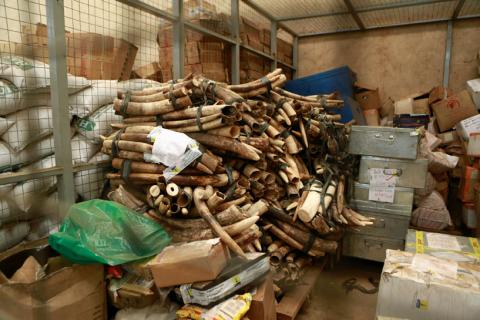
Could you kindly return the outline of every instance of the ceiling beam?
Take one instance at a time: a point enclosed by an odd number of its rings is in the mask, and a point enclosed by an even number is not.
[[[451,0],[418,0],[414,1],[400,3],[387,5],[383,5],[373,6],[361,9],[356,9],[357,14],[360,13],[376,11],[380,10],[393,9],[423,5],[442,3],[447,2],[451,2]],[[348,11],[338,11],[340,12],[310,14],[298,16],[286,16],[277,18],[277,21],[282,22],[280,21],[301,20],[311,18],[318,18],[331,16],[346,15],[351,13]]]
[[[457,19],[460,13],[460,12],[462,9],[465,2],[465,0],[461,0],[457,3],[457,7],[456,5],[454,12],[452,16],[452,19]]]
[[[363,22],[356,11],[350,0],[344,0],[344,2],[349,12],[352,16],[360,29],[361,30],[365,30],[365,26],[363,23]]]

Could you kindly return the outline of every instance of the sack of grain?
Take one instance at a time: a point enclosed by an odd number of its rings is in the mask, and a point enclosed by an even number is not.
[[[45,138],[53,132],[53,128],[52,109],[47,106],[40,106],[22,110],[6,116],[6,120],[14,124],[0,137],[3,141],[7,142],[13,151],[18,152],[25,148],[27,145]]]
[[[145,79],[130,79],[132,80],[120,81],[117,84],[117,90],[120,90],[125,91],[130,90],[134,91],[141,90],[145,88],[155,87],[160,86],[163,84],[161,83],[153,80]]]
[[[26,237],[30,230],[30,226],[29,226],[28,222],[20,222],[22,223],[17,223],[6,226],[0,228],[0,252],[8,249],[14,246],[22,241]]]
[[[435,230],[442,230],[448,226],[452,224],[449,212],[441,195],[436,190],[429,195],[423,198],[419,203],[417,209],[413,210],[411,221],[412,225],[420,227],[427,228]]]
[[[57,232],[60,221],[53,217],[47,217],[41,218],[30,222],[30,232],[26,238],[28,241],[32,241],[40,239],[49,235],[52,233]]]
[[[24,57],[11,54],[2,54],[0,57],[0,79],[5,79],[11,82],[16,88],[18,90],[26,91],[31,90],[36,90],[41,93],[42,89],[49,90],[50,82],[50,72],[49,65],[42,62]],[[71,93],[90,85],[90,83],[85,77],[79,77],[67,74],[67,87]]]
[[[7,119],[3,117],[0,117],[0,135],[3,135],[9,128],[15,124],[15,122]],[[0,94],[1,96],[1,92]]]
[[[80,134],[76,134],[71,140],[72,156],[72,160],[74,164],[79,164],[86,163],[100,150],[101,146],[100,144],[96,144],[91,142],[86,138]]]
[[[37,99],[37,95],[48,97],[50,90],[50,74],[49,65],[41,62],[24,57],[8,54],[1,54],[0,59],[0,115],[5,115],[32,106],[37,106],[42,99]],[[90,82],[86,78],[73,76],[69,74],[67,76],[67,85],[69,94],[73,93],[90,86]]]
[[[81,118],[76,117],[74,120],[74,126],[77,132],[85,137],[95,143],[101,143],[102,141],[100,137],[101,135],[105,136],[109,134],[113,131],[110,125],[111,123],[122,122],[123,117],[115,114],[115,111],[112,104],[108,104],[95,111],[91,115]]]
[[[0,185],[0,226],[1,226],[11,221],[15,221],[15,211],[10,209],[11,199],[9,195],[10,191],[13,189],[14,185],[12,184],[8,184],[4,185]]]
[[[55,149],[53,135],[51,135],[41,140],[33,143],[32,143],[27,146],[22,150],[18,152],[13,151],[6,142],[0,141],[0,172],[15,170],[18,166],[25,165],[47,156],[53,153]]]
[[[75,189],[78,194],[82,200],[89,200],[93,199],[100,198],[105,182],[105,174],[111,170],[108,168],[99,168],[101,167],[82,171],[75,173],[74,178]],[[111,157],[102,153],[103,152],[97,152],[87,163],[96,163],[107,160],[111,160]]]
[[[16,185],[10,193],[10,194],[16,205],[24,214],[22,214],[22,220],[30,220],[38,213],[45,214],[40,207],[44,208],[40,204],[54,191],[57,181],[56,177],[47,177],[43,178],[27,180]],[[30,209],[35,209],[35,212]]]
[[[414,189],[414,205],[418,205],[422,199],[432,193],[435,189],[437,182],[436,180],[430,172],[427,172],[425,184],[425,188],[418,188]]]

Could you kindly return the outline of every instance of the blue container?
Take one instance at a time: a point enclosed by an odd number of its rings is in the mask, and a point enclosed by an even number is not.
[[[289,81],[285,84],[285,89],[292,92],[302,95],[307,95],[328,94],[336,91],[339,92],[345,103],[343,108],[335,109],[338,113],[342,115],[342,122],[347,122],[353,119],[352,107],[348,102],[347,96],[353,99],[354,93],[353,85],[355,81],[356,77],[355,73],[347,66],[343,66],[338,68],[337,68],[305,77]]]

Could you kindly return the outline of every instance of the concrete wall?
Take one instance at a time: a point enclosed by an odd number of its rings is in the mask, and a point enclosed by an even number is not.
[[[446,39],[447,23],[427,24],[375,30],[363,32],[355,32],[300,39],[299,44],[299,77],[305,76],[340,66],[347,65],[357,73],[358,81],[374,87],[379,87],[382,100],[390,96],[394,99],[398,99],[416,92],[427,91],[433,86],[442,84]],[[479,76],[477,70],[476,54],[480,48],[480,19],[460,21],[454,22],[453,42],[449,86],[457,91],[465,87],[465,81]]]

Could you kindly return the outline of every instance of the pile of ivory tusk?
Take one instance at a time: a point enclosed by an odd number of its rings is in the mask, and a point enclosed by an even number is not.
[[[340,123],[340,115],[330,114],[334,109],[344,104],[335,95],[302,96],[280,89],[287,79],[280,68],[260,79],[240,85],[229,85],[214,82],[199,75],[190,75],[182,79],[140,91],[119,92],[114,104],[115,111],[124,117],[123,123],[112,123],[112,127],[119,130],[104,139],[102,151],[111,155],[114,172],[107,175],[112,187],[109,198],[153,219],[163,226],[175,241],[193,241],[219,237],[238,255],[244,256],[246,252],[264,251],[270,254],[272,267],[287,278],[298,278],[302,269],[316,257],[335,252],[345,226],[365,226],[373,223],[370,219],[355,212],[346,204],[344,195],[351,171],[352,159],[346,151],[350,126]],[[153,144],[148,134],[157,126],[186,134],[201,145],[202,156],[166,182],[163,175],[164,164],[151,163]]]

